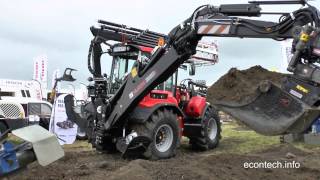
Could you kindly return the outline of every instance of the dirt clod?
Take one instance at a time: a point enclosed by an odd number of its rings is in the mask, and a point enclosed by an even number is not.
[[[297,156],[292,153],[288,152],[286,155],[286,158],[290,159],[297,158],[295,157]]]
[[[209,88],[208,93],[208,99],[211,103],[224,101],[227,102],[234,102],[241,103],[249,100],[254,94],[260,82],[268,80],[278,85],[280,85],[285,75],[280,73],[274,72],[269,71],[260,66],[254,66],[250,68],[245,70],[239,70],[235,68],[231,68],[228,73],[223,76],[215,83]]]

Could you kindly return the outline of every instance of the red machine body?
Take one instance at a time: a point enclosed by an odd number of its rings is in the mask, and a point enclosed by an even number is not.
[[[202,115],[204,110],[206,106],[206,98],[199,96],[195,96],[191,98],[184,109],[185,115],[193,117],[198,118]]]
[[[149,108],[160,104],[169,104],[176,105],[178,108],[178,102],[176,98],[174,97],[172,92],[163,90],[152,90],[149,94],[144,97],[142,101],[141,100],[138,106],[141,107],[145,107]]]

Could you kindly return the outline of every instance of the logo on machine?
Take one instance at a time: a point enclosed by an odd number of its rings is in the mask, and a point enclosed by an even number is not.
[[[314,54],[320,56],[320,49],[314,48],[313,51]]]
[[[144,89],[146,84],[152,79],[155,77],[156,73],[155,69],[154,71],[153,71],[141,82],[137,85],[135,89],[128,94],[129,98],[130,99],[131,99],[139,92],[143,89]]]
[[[300,85],[297,85],[296,88],[302,92],[308,94],[309,92],[309,90]]]
[[[137,68],[135,66],[133,69],[132,67],[131,74],[131,75],[133,78],[137,76]]]
[[[290,105],[290,100],[287,98],[281,98],[280,97],[279,102],[282,106],[287,107]]]
[[[146,83],[147,83],[156,75],[156,71],[152,71],[145,79]]]
[[[300,99],[304,96],[303,95],[296,91],[292,89],[288,92],[291,94]]]

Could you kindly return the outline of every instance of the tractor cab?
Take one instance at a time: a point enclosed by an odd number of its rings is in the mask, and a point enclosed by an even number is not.
[[[112,56],[112,62],[110,75],[108,81],[108,94],[114,94],[120,87],[126,77],[134,66],[137,66],[137,63],[140,63],[140,67],[148,63],[151,54],[154,48],[130,44],[119,43],[110,47],[109,51],[109,55]],[[165,81],[157,86],[151,93],[146,96],[146,98],[161,99],[165,99],[169,97],[175,97],[177,104],[183,104],[183,102],[190,100],[193,96],[197,96],[206,97],[207,89],[206,82],[202,80],[195,81],[189,78],[182,80],[179,84],[178,79],[178,70]],[[189,75],[191,76],[195,75],[195,71],[196,67],[204,66],[213,65],[218,61],[216,42],[211,44],[200,42],[197,49],[197,53],[189,60],[185,64],[181,65],[179,69],[188,70],[189,68]]]
[[[189,78],[182,80],[179,84],[178,79],[178,70],[165,81],[157,86],[148,94],[147,94],[139,104],[138,108],[152,108],[164,104],[171,104],[177,106],[184,112],[193,116],[200,116],[202,110],[206,104],[207,85],[205,81],[196,81]],[[148,47],[120,43],[114,45],[110,48],[109,55],[113,57],[109,79],[108,88],[109,94],[114,94],[120,87],[123,82],[134,66],[137,66],[138,62],[140,67],[149,62],[149,58],[153,49]],[[212,61],[208,62],[205,58],[198,58],[200,57],[199,53],[201,49],[198,49],[198,53],[178,69],[189,70],[189,75],[194,76],[196,66],[212,64],[214,63]],[[199,48],[203,48],[204,44],[200,44]],[[215,64],[217,59],[217,58],[210,57],[210,59],[215,59]],[[198,109],[196,106],[202,107]],[[208,56],[209,52],[205,55]],[[202,54],[201,57],[205,57]]]
[[[150,55],[152,52],[153,48],[128,44],[119,43],[114,45],[110,48],[110,52],[109,55],[112,56],[112,61],[111,70],[109,78],[108,94],[114,94],[120,87],[123,81],[131,70],[133,66],[137,65],[137,63],[144,64],[148,63]],[[168,91],[172,93],[174,92],[174,88],[176,73],[166,81],[158,85],[155,89],[158,92],[164,91]]]
[[[110,49],[110,56],[112,56],[112,61],[111,70],[109,78],[108,94],[114,94],[119,88],[127,74],[131,71],[131,69],[136,62],[139,56],[140,57],[148,58],[152,50],[152,48],[145,47],[133,45],[127,45],[120,43],[122,44],[117,44],[113,45]]]

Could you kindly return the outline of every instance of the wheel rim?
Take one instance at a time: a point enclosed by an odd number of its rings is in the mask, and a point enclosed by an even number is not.
[[[216,123],[215,119],[211,118],[209,119],[208,128],[208,137],[212,140],[214,140],[216,138],[218,130],[217,121]]]
[[[173,142],[173,132],[172,127],[166,124],[162,124],[157,130],[155,134],[155,143],[156,149],[160,152],[165,152],[170,149],[171,146]]]

